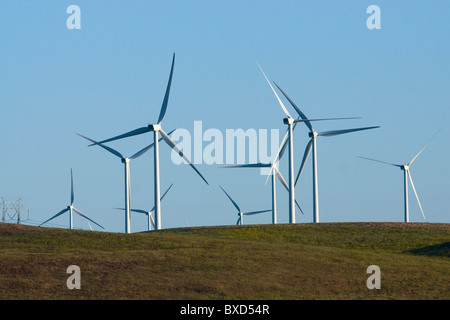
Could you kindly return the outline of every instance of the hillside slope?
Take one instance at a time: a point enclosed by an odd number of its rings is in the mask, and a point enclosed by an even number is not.
[[[358,223],[341,223],[200,227],[173,229],[133,234],[123,234],[38,227],[0,223],[0,295],[2,300],[17,299],[25,300],[44,299],[157,299],[163,300],[184,299],[263,299],[280,300],[319,299],[402,299],[450,300],[450,224]],[[369,275],[366,271],[369,265],[378,265],[381,271],[381,289],[369,290],[365,284]],[[81,290],[68,290],[66,283],[69,276],[66,271],[71,264],[81,268]]]

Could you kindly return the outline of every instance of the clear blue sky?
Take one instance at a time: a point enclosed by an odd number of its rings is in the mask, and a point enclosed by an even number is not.
[[[124,232],[123,213],[112,208],[124,206],[123,166],[119,159],[100,148],[90,147],[75,131],[96,139],[105,139],[154,122],[158,117],[169,73],[172,54],[177,53],[169,105],[163,123],[166,132],[181,127],[193,133],[194,121],[202,121],[204,129],[280,129],[280,138],[286,130],[283,112],[257,66],[258,61],[270,79],[277,82],[309,118],[340,117],[362,117],[356,120],[314,123],[316,131],[379,125],[379,129],[318,140],[320,222],[379,221],[403,221],[403,172],[396,168],[357,158],[363,156],[398,163],[408,162],[438,129],[443,128],[410,169],[428,222],[449,222],[450,171],[447,165],[450,155],[450,130],[447,123],[450,118],[450,3],[446,1],[207,1],[203,0],[175,1],[28,1],[18,0],[0,2],[0,99],[1,163],[0,196],[10,201],[20,198],[29,209],[30,220],[43,222],[70,203],[70,167],[74,171],[75,207],[112,232]],[[271,188],[257,170],[218,169],[219,165],[197,165],[210,183],[208,187],[189,166],[172,164],[170,147],[162,144],[160,150],[162,192],[173,182],[173,187],[162,203],[162,228],[235,224],[237,217],[235,209],[217,185],[222,185],[244,210],[271,209]],[[153,207],[153,151],[131,162],[131,206],[144,209]],[[297,223],[312,223],[312,171],[310,158],[296,190],[296,197],[305,212],[304,216],[297,210]],[[147,134],[109,144],[125,155],[131,155],[153,141],[152,134]],[[306,126],[300,123],[295,131],[295,169],[297,173],[308,139]],[[68,30],[66,8],[73,3],[81,8],[81,30]],[[366,25],[368,5],[378,5],[381,10],[381,30],[369,30]],[[288,193],[278,184],[278,222],[288,223]],[[424,222],[414,195],[410,192],[410,217],[413,222]],[[135,214],[131,221],[131,232],[146,230],[146,218]],[[244,223],[271,223],[271,216],[267,214],[245,218]],[[68,227],[68,218],[65,214],[47,226]],[[75,215],[75,228],[89,229],[86,221]],[[279,166],[284,176],[288,180],[286,156]],[[295,110],[283,99],[291,115]]]

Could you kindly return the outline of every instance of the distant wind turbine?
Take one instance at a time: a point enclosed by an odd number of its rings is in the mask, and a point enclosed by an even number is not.
[[[151,230],[152,225],[155,230],[155,221],[152,215],[155,209],[155,207],[153,207],[150,211],[146,211],[141,209],[130,209],[131,212],[142,213],[148,216],[148,231],[152,231]],[[172,183],[162,196],[160,200],[162,201],[165,196],[172,186],[174,184]],[[123,208],[115,208],[121,210],[126,210]]]
[[[277,215],[276,192],[276,180],[275,176],[277,176],[280,181],[289,193],[289,187],[286,182],[280,171],[278,169],[275,165],[273,169],[275,171],[270,173],[272,176],[272,223],[277,225]],[[270,168],[272,163],[256,163],[254,164],[249,164],[237,165],[225,166],[221,168]],[[295,201],[297,206],[303,214],[303,212],[296,199]]]
[[[157,124],[152,124],[145,127],[142,127],[112,138],[101,141],[98,143],[104,143],[124,138],[149,132],[154,132],[154,173],[155,177],[154,182],[155,220],[156,228],[157,230],[161,229],[161,217],[160,194],[160,181],[159,158],[159,140],[158,136],[160,132],[164,141],[178,154],[190,165],[203,180],[207,185],[208,183],[206,180],[186,156],[178,147],[174,142],[163,130],[161,126],[161,123],[165,115],[168,103],[175,61],[175,54],[174,54],[168,83],[159,116]]]
[[[72,168],[71,170],[71,200],[70,205],[66,208],[62,210],[52,217],[45,221],[38,226],[40,226],[65,213],[69,211],[70,215],[69,216],[69,225],[70,229],[73,229],[73,212],[74,212],[86,219],[92,222],[101,228],[104,229],[103,227],[88,217],[83,213],[77,209],[73,206],[74,198],[73,177]]]
[[[406,164],[395,164],[369,158],[361,157],[360,158],[364,159],[378,162],[386,164],[393,166],[398,167],[404,172],[404,221],[409,223],[409,214],[408,193],[408,179],[409,179],[420,209],[424,219],[426,219],[417,193],[412,179],[410,171],[410,167],[417,158],[422,152],[431,142],[434,137],[440,130],[437,131],[432,137],[416,155]]]
[[[151,148],[153,147],[153,143],[144,148],[136,153],[132,156],[128,158],[123,156],[121,153],[114,149],[78,133],[76,134],[90,141],[108,151],[121,159],[121,161],[124,165],[125,173],[125,227],[125,233],[130,233],[130,174],[129,163],[130,161],[139,157],[145,153]]]
[[[314,205],[313,222],[318,223],[319,221],[319,212],[318,189],[317,162],[317,146],[316,140],[318,136],[329,137],[353,132],[372,129],[380,127],[378,126],[374,126],[368,127],[347,129],[341,130],[337,130],[322,132],[316,132],[313,128],[311,124],[311,120],[307,118],[304,114],[287,95],[276,83],[274,83],[277,87],[290,103],[294,108],[310,131],[309,134],[310,140],[306,147],[301,166],[298,173],[295,182],[295,186],[297,183],[304,166],[312,148],[313,152],[313,203]],[[353,118],[339,118],[342,119],[355,119]]]
[[[266,210],[247,212],[243,212],[237,204],[228,194],[221,186],[219,186],[229,199],[238,211],[238,216],[239,216],[236,224],[239,225],[243,225],[243,216],[246,215],[251,215],[268,212],[273,211],[271,210]]]

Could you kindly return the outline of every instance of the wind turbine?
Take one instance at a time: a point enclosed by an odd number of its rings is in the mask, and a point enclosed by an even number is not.
[[[141,209],[130,209],[131,212],[143,213],[143,214],[147,215],[148,219],[148,231],[151,231],[151,227],[152,225],[155,230],[155,221],[152,215],[155,209],[156,208],[154,206],[150,211],[146,211]],[[170,189],[172,187],[173,183],[172,183],[162,196],[160,200],[162,201],[164,197]],[[123,208],[115,208],[121,210],[126,210]]]
[[[311,120],[307,118],[304,114],[287,95],[274,81],[274,83],[277,87],[290,103],[294,108],[310,131],[308,136],[311,138],[306,147],[301,166],[298,173],[296,178],[295,185],[297,184],[299,178],[304,166],[312,148],[313,152],[313,201],[314,207],[313,222],[318,223],[319,221],[319,212],[318,189],[317,159],[317,145],[316,140],[318,136],[329,137],[353,132],[379,128],[379,126],[374,126],[368,127],[337,130],[322,132],[316,132],[313,128],[311,124]]]
[[[83,135],[78,133],[76,134],[86,139],[103,148],[121,159],[121,161],[124,165],[125,181],[125,212],[126,210],[125,219],[125,233],[130,233],[130,174],[129,163],[130,161],[139,157],[149,150],[149,149],[153,147],[153,143],[144,148],[136,153],[132,156],[128,158],[123,156],[121,153],[114,149]]]
[[[424,219],[426,219],[417,193],[412,179],[410,171],[410,167],[417,158],[422,152],[431,142],[434,137],[439,131],[439,129],[432,137],[416,155],[406,164],[395,164],[369,158],[361,157],[360,158],[364,159],[378,162],[386,164],[393,166],[398,167],[404,172],[404,221],[409,223],[409,214],[408,193],[408,179],[409,179],[420,209]]]
[[[289,193],[289,188],[284,178],[281,173],[275,164],[273,171],[275,172],[271,172],[272,178],[271,180],[272,184],[272,223],[277,225],[277,215],[276,194],[276,181],[275,174]],[[225,166],[221,168],[270,168],[272,163],[256,163],[254,164],[249,164],[237,165]],[[297,206],[303,214],[303,212],[296,199],[295,201]]]
[[[295,199],[293,174],[293,133],[292,135],[294,120],[287,110],[275,91],[259,64],[258,65],[259,69],[260,69],[275,95],[287,118],[283,119],[284,124],[288,124],[288,129],[287,133],[289,137],[289,223],[295,223]],[[271,172],[275,166],[275,165],[271,166]],[[276,160],[272,163],[276,165]]]
[[[161,126],[161,123],[165,115],[168,103],[175,61],[175,54],[173,54],[172,64],[169,78],[164,98],[157,123],[148,125],[148,126],[139,128],[115,137],[98,142],[100,143],[104,143],[116,140],[141,134],[149,132],[154,132],[154,189],[155,213],[155,222],[157,230],[161,229],[161,217],[160,194],[160,181],[159,158],[159,132],[161,135],[163,140],[178,154],[191,166],[204,181],[208,184],[206,180],[186,156],[163,130]]]
[[[69,219],[69,225],[70,229],[73,229],[73,212],[74,212],[86,219],[92,222],[101,228],[104,229],[103,227],[88,217],[83,213],[77,209],[73,206],[74,198],[73,177],[72,168],[71,170],[71,200],[70,205],[66,208],[62,210],[52,217],[45,221],[38,226],[40,226],[57,217],[69,211],[70,212]]]
[[[233,204],[238,211],[238,216],[239,216],[236,224],[239,225],[243,225],[243,216],[246,215],[251,215],[268,212],[273,211],[271,210],[264,210],[248,212],[242,212],[242,211],[237,204],[228,194],[220,185],[219,186]]]
[[[271,165],[270,169],[271,173],[278,161],[279,156],[283,154],[286,146],[286,142],[289,142],[289,223],[295,223],[295,193],[294,172],[293,145],[293,131],[295,127],[298,122],[303,122],[308,123],[312,121],[335,120],[350,119],[352,118],[337,118],[315,119],[308,119],[304,118],[300,115],[298,119],[294,119],[289,113],[281,100],[268,79],[264,72],[257,62],[259,68],[261,71],[276,97],[283,111],[287,117],[283,119],[284,124],[288,124],[288,129],[281,143],[281,145],[276,156]]]

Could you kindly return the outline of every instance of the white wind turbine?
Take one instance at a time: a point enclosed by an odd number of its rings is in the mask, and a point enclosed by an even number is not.
[[[275,82],[275,84],[277,87],[290,103],[294,108],[310,131],[308,136],[311,138],[306,147],[301,166],[298,173],[295,182],[295,186],[297,183],[304,166],[312,148],[313,152],[313,203],[314,207],[313,222],[318,223],[319,221],[319,212],[318,189],[317,159],[317,145],[316,140],[318,136],[329,137],[353,132],[372,129],[379,128],[379,126],[374,126],[368,127],[337,130],[322,132],[316,132],[313,128],[310,122],[311,120],[306,117],[303,113],[287,95]]]
[[[284,178],[281,173],[278,169],[276,164],[273,169],[274,173],[271,172],[272,178],[271,180],[272,184],[272,223],[277,225],[277,215],[276,194],[276,181],[275,174],[288,192],[289,192],[289,188]],[[225,166],[221,168],[270,168],[272,163],[256,163],[254,164],[249,164],[237,165]],[[295,201],[297,206],[303,214],[303,212],[296,199]]]
[[[155,213],[155,222],[157,230],[161,229],[161,217],[160,194],[160,181],[159,158],[159,132],[161,135],[163,140],[178,154],[191,166],[204,181],[208,184],[206,180],[186,156],[163,130],[161,126],[161,123],[164,117],[167,108],[175,61],[175,54],[174,54],[168,83],[162,105],[157,123],[148,125],[148,126],[139,128],[115,137],[98,142],[100,143],[104,143],[149,132],[154,132],[154,189]]]
[[[243,216],[246,215],[251,215],[268,212],[273,211],[271,210],[264,210],[248,212],[243,212],[237,204],[228,194],[221,186],[219,186],[233,204],[238,211],[238,216],[239,216],[236,224],[239,225],[243,225]]]
[[[73,229],[73,212],[74,212],[86,219],[92,222],[101,228],[104,229],[103,227],[88,217],[83,213],[77,209],[73,206],[74,198],[73,177],[72,168],[71,170],[71,200],[70,205],[66,208],[62,210],[52,217],[45,221],[38,226],[40,226],[57,217],[69,211],[69,225],[70,229]]]
[[[369,158],[361,157],[360,158],[364,159],[378,162],[398,167],[404,172],[404,221],[409,223],[409,214],[408,193],[408,179],[409,179],[420,209],[424,219],[426,219],[417,193],[412,179],[410,171],[410,167],[412,164],[422,152],[431,142],[434,137],[439,131],[439,129],[432,137],[416,155],[406,164],[395,164]]]
[[[315,119],[306,119],[300,116],[298,119],[294,119],[289,113],[260,66],[257,62],[259,68],[261,71],[276,97],[283,111],[287,117],[283,119],[284,124],[288,124],[288,129],[282,141],[279,149],[277,154],[270,167],[270,172],[272,172],[277,164],[279,159],[284,152],[286,146],[286,142],[289,141],[289,223],[295,223],[295,189],[294,177],[293,142],[293,131],[298,122],[303,122],[308,123],[312,121],[334,120],[351,119],[353,118],[337,118]]]
[[[121,153],[114,149],[83,135],[78,133],[76,134],[86,139],[103,148],[116,156],[122,160],[120,161],[124,164],[125,182],[125,233],[130,233],[130,174],[129,163],[130,161],[139,157],[149,150],[149,149],[153,147],[153,143],[144,148],[136,153],[130,157],[124,157]]]
[[[151,230],[152,225],[155,230],[155,221],[152,215],[155,209],[155,207],[153,207],[150,211],[146,211],[141,209],[130,209],[131,212],[143,213],[143,214],[147,215],[148,219],[148,231],[152,231]],[[172,186],[174,184],[172,183],[162,196],[160,200],[162,201],[165,196]],[[126,210],[123,208],[115,208],[121,210]]]

